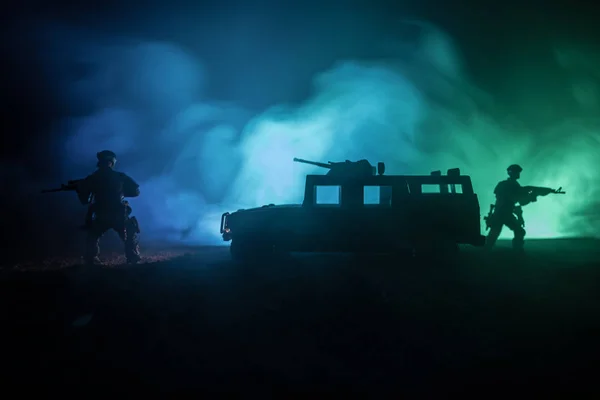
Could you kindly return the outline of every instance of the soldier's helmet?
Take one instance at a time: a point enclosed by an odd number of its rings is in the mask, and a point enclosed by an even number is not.
[[[516,164],[512,164],[514,165],[510,165],[507,169],[508,176],[514,179],[519,179],[522,171],[523,170],[521,166]]]
[[[112,162],[113,166],[116,162],[117,161],[115,153],[109,150],[104,150],[97,153],[98,164],[99,163],[108,162]]]
[[[507,169],[507,171],[510,175],[510,173],[521,173],[523,170],[521,166],[516,164],[512,164],[514,165],[510,165]]]

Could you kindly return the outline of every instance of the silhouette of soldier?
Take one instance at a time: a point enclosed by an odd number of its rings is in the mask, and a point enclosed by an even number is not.
[[[97,153],[97,170],[83,180],[78,189],[78,198],[82,204],[88,204],[91,197],[93,201],[86,216],[87,234],[85,260],[87,264],[99,264],[99,239],[110,229],[115,230],[125,245],[125,254],[128,263],[136,263],[140,261],[139,242],[139,227],[136,218],[130,216],[132,210],[124,197],[136,197],[140,194],[139,185],[131,178],[125,174],[115,171],[116,157],[115,152],[105,150]]]
[[[490,229],[486,242],[486,248],[491,249],[495,244],[504,226],[506,226],[513,231],[514,237],[512,241],[513,249],[519,251],[523,251],[525,233],[524,224],[521,207],[516,205],[518,203],[522,204],[523,189],[518,180],[523,169],[518,165],[514,164],[507,167],[508,179],[498,183],[494,191],[496,197],[496,201],[493,212],[488,221]]]

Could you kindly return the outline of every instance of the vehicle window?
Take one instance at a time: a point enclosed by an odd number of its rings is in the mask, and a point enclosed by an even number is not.
[[[421,188],[421,192],[424,193],[441,193],[441,190],[440,185],[434,184],[423,184]]]
[[[454,184],[456,185],[448,185],[450,186],[449,193],[453,193],[452,188],[453,186],[456,194],[461,194],[463,193],[462,189],[462,185],[458,184]]]
[[[422,187],[422,193],[441,193],[441,189],[440,191],[442,185],[436,184],[423,184]],[[447,193],[453,193],[452,188],[453,186],[455,190],[455,192],[454,193],[458,194],[462,194],[462,185],[460,184],[457,184],[453,185],[447,185],[448,188]]]
[[[321,205],[340,205],[341,201],[341,186],[333,186],[329,185],[327,186],[315,186],[315,190],[316,204]]]
[[[392,193],[392,186],[364,186],[364,205],[391,205]]]

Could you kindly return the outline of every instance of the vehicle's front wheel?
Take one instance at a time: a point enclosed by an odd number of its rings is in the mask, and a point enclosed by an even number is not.
[[[243,242],[239,239],[234,239],[231,241],[230,248],[230,254],[233,260],[236,261],[240,261],[246,258],[246,253],[247,251],[243,248],[245,247]]]
[[[272,244],[265,240],[260,240],[248,238],[234,238],[231,243],[230,248],[230,253],[233,260],[238,261],[252,261],[256,259],[263,258],[272,254],[274,249]]]

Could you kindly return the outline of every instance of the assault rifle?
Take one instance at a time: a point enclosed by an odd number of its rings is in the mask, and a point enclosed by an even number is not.
[[[79,184],[83,181],[83,179],[79,179],[77,180],[70,180],[66,183],[68,184],[63,184],[58,188],[49,189],[45,189],[40,192],[44,193],[50,193],[66,191],[77,191],[78,189]]]
[[[42,193],[70,192],[69,191],[79,192],[79,186],[85,179],[79,179],[77,180],[70,180],[65,184],[61,184],[60,187],[51,189],[45,189],[40,192]],[[87,200],[87,204],[89,204],[85,219],[85,224],[80,228],[84,229],[88,229],[91,225],[93,218],[94,213],[93,204],[93,195],[90,194]]]
[[[525,191],[530,195],[536,196],[545,196],[549,194],[564,194],[567,193],[563,191],[561,186],[557,189],[554,189],[546,187],[528,186],[524,186],[523,189]]]
[[[522,187],[522,188],[526,201],[522,202],[521,205],[525,205],[530,202],[537,202],[537,197],[541,197],[546,196],[550,194],[564,194],[567,192],[562,191],[562,187],[557,188],[559,189],[554,189],[546,187],[527,186]]]
[[[551,194],[565,194],[561,187],[554,189],[546,187],[528,186],[522,187],[523,193],[523,200],[518,203],[521,205],[514,208],[513,213],[517,218],[522,227],[525,225],[523,217],[523,212],[521,206],[524,206],[532,202],[536,202],[538,197],[542,197]],[[486,223],[486,230],[491,229],[491,223],[494,213],[495,205],[492,204],[487,215],[483,218]]]

